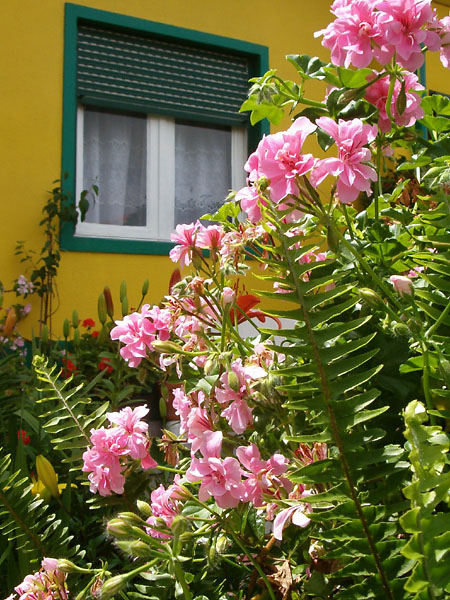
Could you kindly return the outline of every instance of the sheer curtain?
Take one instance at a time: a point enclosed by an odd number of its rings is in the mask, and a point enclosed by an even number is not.
[[[86,108],[84,112],[83,161],[83,188],[88,190],[94,185],[98,186],[99,194],[94,203],[90,193],[90,206],[85,222],[116,225],[146,226],[146,192],[147,166],[146,117],[115,113]]]
[[[223,202],[231,186],[231,128],[223,128],[185,124],[176,122],[175,129],[175,224],[195,222],[202,214],[215,212]]]

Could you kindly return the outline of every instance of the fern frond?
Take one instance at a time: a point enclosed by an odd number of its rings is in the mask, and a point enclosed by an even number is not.
[[[56,365],[49,366],[47,358],[40,356],[35,356],[33,360],[33,367],[40,385],[38,391],[42,394],[39,402],[45,404],[49,410],[40,416],[48,421],[42,426],[51,436],[51,440],[56,450],[62,451],[66,457],[61,462],[71,463],[71,470],[77,470],[81,463],[83,452],[90,443],[89,432],[91,428],[98,428],[105,420],[109,402],[95,405],[87,398],[82,395],[84,385],[79,385],[71,389],[69,386],[72,379],[60,380],[59,376],[60,372]]]
[[[47,556],[55,556],[69,558],[80,554],[78,546],[71,546],[73,536],[68,535],[68,529],[55,514],[51,514],[45,501],[31,492],[32,486],[28,477],[22,477],[20,471],[11,471],[11,455],[5,455],[0,460],[0,530],[5,538],[9,541],[13,541],[15,547],[22,557],[26,555],[28,563],[32,569],[43,558]]]
[[[315,487],[319,493],[309,497],[314,508],[311,519],[317,524],[313,535],[323,541],[327,551],[327,558],[339,558],[339,569],[330,576],[331,580],[347,579],[346,591],[338,590],[335,598],[369,598],[397,600],[402,594],[404,580],[400,577],[406,561],[400,552],[399,527],[389,516],[402,501],[399,490],[405,478],[406,463],[399,461],[405,453],[400,446],[382,444],[385,433],[377,424],[377,419],[389,408],[379,403],[380,394],[372,385],[372,380],[383,367],[375,359],[378,350],[373,330],[368,333],[366,325],[370,318],[354,315],[359,298],[353,285],[338,283],[331,289],[325,289],[322,284],[329,281],[329,272],[333,270],[333,260],[298,265],[299,251],[291,250],[289,237],[273,233],[277,242],[283,246],[283,260],[278,266],[286,284],[293,291],[281,299],[297,305],[293,310],[271,312],[272,316],[294,318],[299,324],[295,330],[283,331],[287,343],[274,348],[289,358],[274,374],[282,379],[282,385],[276,389],[288,395],[284,408],[307,412],[309,427],[303,434],[285,437],[290,442],[326,442],[330,449],[328,459],[300,467],[290,475],[293,481]],[[271,219],[279,227],[276,214],[272,212]],[[354,581],[348,586],[348,577]]]

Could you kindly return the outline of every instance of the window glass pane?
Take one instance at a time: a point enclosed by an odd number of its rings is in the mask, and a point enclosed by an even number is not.
[[[146,226],[146,117],[85,108],[84,113],[83,161],[83,188],[88,190],[95,184],[99,189],[99,195],[94,204],[90,195],[90,207],[86,217],[86,222],[117,225]]]
[[[175,224],[195,222],[202,214],[214,212],[223,202],[231,186],[231,128],[202,126],[177,122],[175,130]]]

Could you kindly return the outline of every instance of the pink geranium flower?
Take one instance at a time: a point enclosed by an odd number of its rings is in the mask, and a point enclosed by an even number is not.
[[[440,37],[436,32],[425,28],[434,22],[434,10],[431,5],[431,0],[389,0],[377,3],[378,9],[381,13],[379,24],[383,31],[385,43],[391,50],[392,54],[396,52],[396,61],[410,71],[414,71],[421,67],[424,61],[421,44],[426,45],[429,50],[435,51],[439,49],[441,44]]]
[[[122,321],[116,321],[116,326],[111,330],[110,335],[112,340],[118,340],[126,345],[120,349],[121,356],[126,360],[131,367],[137,367],[140,363],[142,359],[146,357],[148,349],[152,351],[152,343],[156,338],[156,327],[151,319],[150,304],[144,304],[140,313],[135,312],[130,315],[125,316]]]
[[[198,250],[198,244],[196,238],[200,225],[197,220],[197,223],[185,224],[180,224],[176,226],[176,232],[171,234],[171,240],[179,245],[175,246],[168,254],[173,262],[179,262],[181,267],[189,265],[192,261],[193,253]]]
[[[424,87],[420,84],[416,75],[412,73],[404,73],[404,77],[406,96],[406,107],[400,115],[397,108],[397,100],[402,86],[399,80],[395,81],[391,104],[391,113],[396,125],[401,126],[410,127],[419,119],[424,118],[424,112],[420,105],[421,103],[421,98],[416,92],[424,90]],[[390,77],[386,76],[376,81],[366,89],[365,99],[379,109],[379,117],[378,124],[380,131],[384,133],[390,131],[392,125],[386,111],[386,103],[390,82]]]
[[[266,206],[267,202],[260,196],[256,188],[257,187],[245,187],[238,191],[235,196],[235,200],[239,202],[242,210],[246,213],[249,220],[253,223],[260,221],[262,215],[260,206]]]
[[[310,177],[312,185],[317,186],[329,175],[338,176],[337,191],[340,202],[347,204],[353,202],[361,191],[371,195],[370,181],[376,181],[377,177],[375,169],[365,164],[371,159],[371,151],[365,146],[375,139],[377,131],[376,125],[372,126],[365,124],[359,119],[355,119],[348,121],[341,120],[337,123],[328,117],[321,117],[316,121],[318,126],[335,140],[338,150],[338,158],[328,158],[318,161]]]
[[[155,490],[151,494],[151,508],[153,515],[147,519],[147,523],[154,526],[159,524],[158,519],[161,519],[166,526],[170,528],[174,519],[180,513],[180,506],[179,501],[183,496],[183,492],[179,484],[180,476],[177,474],[172,485],[165,489],[162,484]],[[151,527],[146,529],[148,534],[158,538],[168,538],[171,536]]]
[[[212,225],[205,228],[202,225],[197,234],[196,242],[200,247],[214,251],[220,249],[222,245],[222,240],[224,233],[223,227],[218,225]]]
[[[352,64],[356,67],[361,68],[368,67],[375,56],[381,64],[386,64],[392,56],[393,51],[385,47],[383,33],[380,27],[380,13],[374,10],[376,2],[365,0],[356,0],[352,2],[340,0],[331,7],[337,16],[336,20],[328,25],[326,29],[316,32],[314,36],[324,35],[323,46],[330,49],[332,62],[337,65],[348,67]]]
[[[305,174],[313,168],[314,158],[311,154],[302,154],[302,147],[307,136],[315,130],[316,126],[305,117],[299,117],[287,131],[273,134],[264,137],[260,142],[256,150],[249,158],[244,168],[249,174],[249,182],[254,183],[261,178],[266,178],[269,182],[269,189],[271,198],[274,203],[278,204],[289,195],[298,195],[299,191],[296,182],[296,178]],[[253,212],[253,216],[257,217],[257,212]]]

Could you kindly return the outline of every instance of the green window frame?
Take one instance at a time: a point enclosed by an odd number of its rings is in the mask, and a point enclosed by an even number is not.
[[[225,52],[248,60],[249,77],[260,75],[268,70],[268,48],[261,45],[196,31],[78,5],[67,3],[65,7],[65,37],[63,105],[62,158],[62,173],[68,175],[64,180],[64,189],[75,203],[77,109],[80,92],[77,85],[77,64],[79,52],[77,46],[79,28],[91,26],[118,32],[148,36],[149,40],[160,40],[162,44],[167,43],[187,44],[193,48]],[[61,228],[60,241],[62,250],[139,254],[167,255],[174,244],[168,241],[140,240],[83,237],[75,235],[75,227],[69,223],[64,223]],[[145,112],[149,107],[129,103],[118,97],[106,97],[82,88],[83,102],[87,105],[116,109],[124,109]],[[187,117],[221,125],[227,122],[227,118],[217,114],[212,110],[205,114],[189,113],[189,107],[179,110],[151,107],[151,111],[176,117]],[[265,121],[252,126],[248,125],[248,152],[253,152],[264,133],[269,133],[269,124]]]

